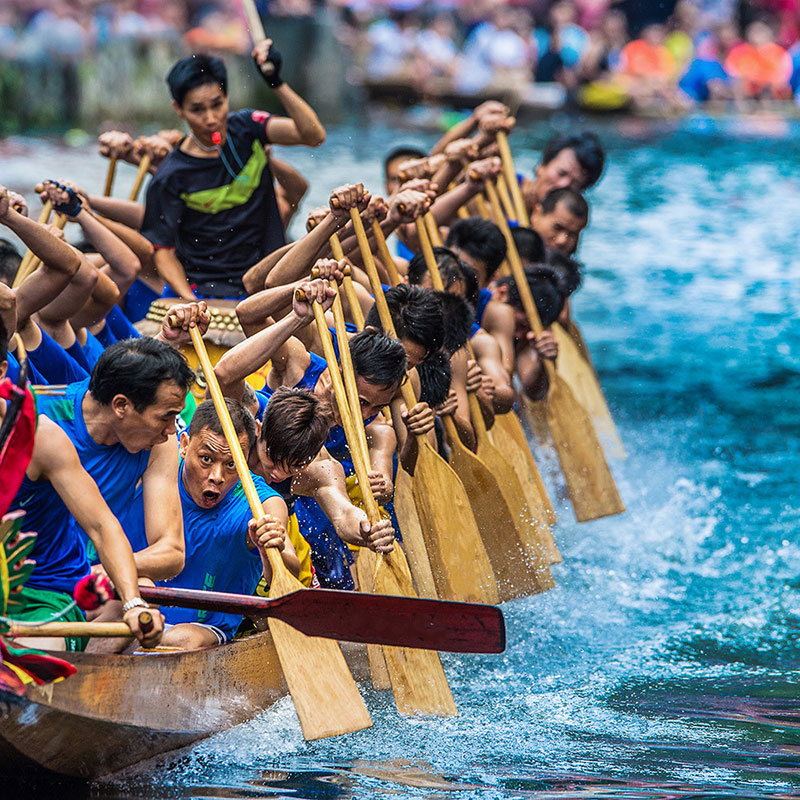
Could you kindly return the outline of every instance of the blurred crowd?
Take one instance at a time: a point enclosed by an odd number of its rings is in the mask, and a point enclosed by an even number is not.
[[[401,0],[391,5],[354,0],[344,14],[348,22],[347,43],[356,50],[366,83],[405,82],[444,94],[491,94],[538,83],[559,84],[582,106],[603,111],[628,106],[684,109],[698,103],[719,100],[747,105],[794,98],[800,83],[800,0],[537,0],[473,0],[427,3]]]
[[[426,96],[477,96],[541,85],[558,85],[583,108],[610,110],[631,106],[683,109],[712,100],[747,105],[800,98],[800,0],[256,0],[262,17],[324,18],[331,24],[342,47],[352,54],[351,80],[371,85],[411,86]],[[96,47],[123,40],[147,43],[162,39],[181,41],[189,50],[249,51],[250,41],[240,0],[5,0],[0,7],[0,42],[6,59],[80,58]]]

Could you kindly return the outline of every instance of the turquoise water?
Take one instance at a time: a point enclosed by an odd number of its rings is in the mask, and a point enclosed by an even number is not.
[[[591,194],[592,221],[580,248],[588,278],[574,305],[630,457],[613,467],[629,511],[623,516],[577,526],[553,476],[549,485],[561,519],[555,531],[565,562],[553,569],[558,588],[544,595],[504,605],[510,646],[498,657],[443,656],[460,715],[448,721],[400,718],[388,694],[364,690],[375,725],[370,731],[310,744],[303,741],[290,701],[285,701],[252,722],[203,742],[162,769],[125,783],[92,787],[96,797],[478,798],[558,797],[785,797],[800,794],[800,593],[800,547],[797,542],[800,399],[800,263],[798,249],[800,128],[781,125],[690,120],[676,127],[641,122],[602,129],[611,160],[607,173]],[[379,187],[379,159],[397,133],[375,128],[357,131],[335,130],[323,152],[298,154],[294,162],[313,178],[313,204],[334,184],[362,176],[370,187]],[[74,162],[99,186],[104,168],[82,153],[58,154],[37,145],[31,153],[55,164]],[[541,127],[517,144],[520,166],[529,168],[548,129]],[[1,174],[24,168],[0,159]]]

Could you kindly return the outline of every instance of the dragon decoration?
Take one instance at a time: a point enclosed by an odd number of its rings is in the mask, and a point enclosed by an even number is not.
[[[0,512],[0,571],[0,631],[18,603],[14,596],[21,589],[36,564],[28,557],[32,551],[36,537],[35,533],[22,532],[24,512],[20,511],[5,514],[24,477],[25,470],[32,456],[36,423],[36,409],[34,396],[26,385],[27,363],[23,361],[17,384],[6,378],[0,381],[0,401],[6,401],[6,409],[0,425]],[[0,634],[0,689],[23,695],[31,684],[40,685],[65,678],[75,673],[75,667],[67,661],[33,649],[13,646]]]

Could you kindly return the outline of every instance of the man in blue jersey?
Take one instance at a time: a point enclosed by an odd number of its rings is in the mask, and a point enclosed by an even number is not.
[[[184,555],[183,528],[177,482],[178,456],[175,438],[175,418],[183,409],[187,393],[194,380],[194,374],[181,354],[160,340],[143,337],[119,342],[106,349],[99,359],[90,378],[68,385],[63,396],[44,396],[39,399],[40,411],[63,428],[77,450],[81,463],[97,484],[106,502],[122,524],[131,543],[139,575],[154,580],[170,578],[182,570]],[[143,525],[133,521],[134,496],[140,480],[143,499]]]
[[[247,269],[286,242],[273,186],[273,178],[264,149],[267,144],[319,146],[325,139],[325,131],[312,108],[280,78],[281,58],[268,39],[255,46],[253,56],[261,73],[289,114],[288,118],[250,109],[229,113],[226,67],[219,58],[194,54],[176,63],[166,77],[176,113],[187,123],[190,131],[161,163],[148,189],[142,233],[155,247],[155,265],[171,290],[180,297],[194,300],[196,291],[200,296],[239,297],[246,295],[241,278]]]
[[[95,547],[116,588],[122,603],[122,617],[142,644],[157,645],[161,635],[163,621],[159,612],[152,609],[153,627],[145,635],[139,623],[139,614],[148,607],[139,595],[137,573],[130,546],[119,523],[104,501],[96,485],[81,465],[77,453],[65,433],[45,416],[39,416],[32,458],[26,470],[24,480],[9,509],[25,511],[24,529],[36,532],[37,538],[31,557],[37,564],[26,584],[14,598],[12,614],[15,620],[34,623],[54,617],[66,621],[83,621],[83,615],[74,606],[71,595],[76,582],[90,572],[85,543],[72,524],[74,517],[83,528]],[[60,638],[27,640],[22,637],[16,643],[53,650],[83,649],[86,641]],[[0,319],[0,381],[5,377],[7,363],[6,330]],[[5,401],[0,401],[0,422],[5,414]]]
[[[268,486],[261,476],[252,476],[263,507],[263,517],[254,519],[213,402],[208,400],[197,407],[188,431],[182,435],[180,446],[181,463],[178,481],[186,541],[186,561],[180,573],[165,585],[173,587],[253,594],[262,576],[268,584],[272,579],[272,569],[266,552],[267,548],[274,548],[280,552],[284,565],[297,577],[301,565],[287,534],[287,507],[280,494]],[[165,644],[190,649],[212,646],[233,638],[241,621],[241,615],[185,609],[169,608],[164,611],[168,627],[163,640]],[[225,400],[243,453],[248,453],[256,440],[256,423],[250,412],[238,402]]]

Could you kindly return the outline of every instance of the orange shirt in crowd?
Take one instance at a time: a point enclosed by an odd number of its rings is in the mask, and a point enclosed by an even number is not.
[[[624,73],[633,77],[670,79],[675,76],[677,67],[674,57],[665,45],[654,45],[642,39],[629,42],[622,50],[620,56],[619,68]]]
[[[745,42],[734,47],[730,52],[725,62],[725,68],[731,76],[740,80],[744,83],[746,94],[757,95],[769,88],[780,97],[786,94],[793,69],[792,60],[788,52],[778,44],[771,42],[758,46]]]

